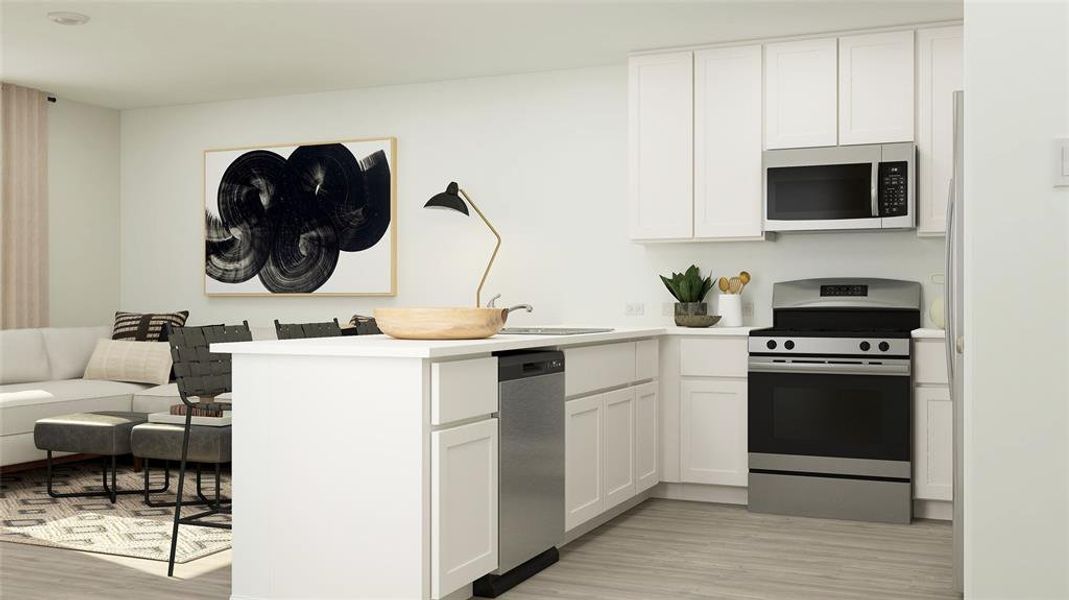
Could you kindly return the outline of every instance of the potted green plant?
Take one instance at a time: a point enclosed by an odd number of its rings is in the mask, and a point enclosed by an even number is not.
[[[671,279],[662,275],[660,277],[666,287],[676,300],[674,313],[675,317],[675,323],[680,326],[688,326],[695,316],[704,316],[708,314],[708,304],[703,301],[713,286],[711,277],[701,278],[698,266],[692,265],[683,273],[672,273]]]

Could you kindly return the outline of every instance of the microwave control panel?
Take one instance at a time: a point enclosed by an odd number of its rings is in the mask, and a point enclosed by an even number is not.
[[[884,217],[904,216],[908,214],[908,165],[906,161],[881,162],[878,167],[878,190],[879,216]]]

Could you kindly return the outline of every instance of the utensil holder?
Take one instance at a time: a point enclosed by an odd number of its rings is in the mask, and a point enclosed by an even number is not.
[[[720,325],[727,327],[737,327],[742,326],[742,299],[740,294],[720,294],[718,297],[718,312],[722,317]]]

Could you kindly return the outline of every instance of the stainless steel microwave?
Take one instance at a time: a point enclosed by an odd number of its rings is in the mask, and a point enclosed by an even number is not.
[[[916,148],[912,142],[877,145],[866,145],[770,150],[763,152],[765,231],[816,231],[872,229],[908,229],[916,227]]]

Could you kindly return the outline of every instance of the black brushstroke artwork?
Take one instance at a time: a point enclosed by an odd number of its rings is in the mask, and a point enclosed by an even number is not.
[[[372,247],[379,242],[389,228],[391,217],[391,175],[385,152],[380,150],[358,161],[342,143],[300,146],[286,159],[271,151],[255,150],[242,154],[228,166],[222,177],[217,193],[218,217],[206,211],[206,273],[211,278],[224,283],[241,283],[257,275],[265,288],[274,293],[311,293],[329,280],[339,260],[340,252],[358,252]]]

